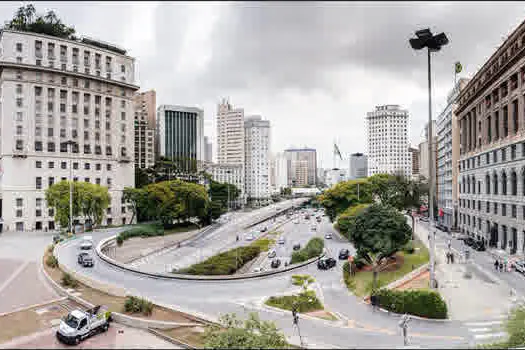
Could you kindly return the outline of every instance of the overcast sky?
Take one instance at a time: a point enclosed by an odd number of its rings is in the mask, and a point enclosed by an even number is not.
[[[79,34],[114,43],[127,49],[129,54],[137,59],[137,82],[142,90],[155,89],[157,93],[157,104],[175,104],[202,107],[205,114],[205,134],[213,138],[215,154],[215,107],[222,97],[228,97],[234,106],[243,107],[246,115],[258,114],[271,121],[272,151],[277,152],[291,146],[308,146],[318,149],[318,162],[323,167],[332,167],[333,139],[337,140],[345,159],[340,167],[348,167],[348,153],[366,151],[365,130],[365,114],[379,104],[398,104],[409,110],[411,120],[410,139],[415,146],[420,140],[427,117],[426,54],[411,50],[408,40],[418,28],[428,27],[435,32],[445,31],[451,42],[433,60],[434,117],[444,107],[446,94],[452,87],[454,79],[453,63],[459,59],[464,66],[461,76],[471,77],[518,24],[525,19],[525,4],[518,2],[419,2],[319,3],[243,2],[35,2],[37,13],[53,9],[64,22],[74,26]],[[21,2],[1,2],[0,15],[5,20],[10,19]]]

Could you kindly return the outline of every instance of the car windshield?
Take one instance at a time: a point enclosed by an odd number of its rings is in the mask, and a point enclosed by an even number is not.
[[[79,320],[75,317],[70,314],[68,314],[64,321],[70,327],[74,329],[77,329],[79,322]]]

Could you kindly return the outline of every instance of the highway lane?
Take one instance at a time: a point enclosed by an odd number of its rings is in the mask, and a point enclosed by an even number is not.
[[[121,270],[105,263],[96,257],[94,269],[84,269],[75,262],[78,251],[77,242],[72,241],[56,250],[59,261],[75,271],[86,275],[100,282],[113,284],[125,288],[133,294],[143,296],[155,302],[173,306],[184,311],[193,312],[215,319],[220,314],[234,312],[241,314],[251,311],[257,311],[262,319],[273,320],[290,337],[296,337],[297,333],[292,326],[290,313],[273,311],[262,306],[262,301],[271,295],[290,294],[297,291],[297,287],[291,284],[291,274],[310,274],[317,280],[313,286],[328,310],[335,311],[342,317],[341,321],[331,323],[319,320],[301,319],[301,330],[309,345],[347,348],[352,347],[389,347],[402,345],[402,338],[397,323],[400,317],[374,311],[348,292],[342,280],[342,262],[338,261],[336,268],[326,271],[318,270],[315,264],[273,276],[237,281],[191,281],[156,279]],[[466,344],[466,328],[456,322],[447,322],[441,323],[413,320],[410,327],[411,343],[432,347],[452,347]],[[311,220],[309,224],[284,224],[283,229],[293,242],[296,233],[299,240],[309,238],[311,233]],[[328,251],[336,258],[341,247],[351,248],[350,244],[336,234],[332,240],[325,240]],[[324,218],[315,234],[321,236],[328,232],[333,232],[332,225]],[[110,235],[109,233],[93,233],[95,242]],[[233,225],[230,221],[223,226]]]
[[[178,269],[186,267],[204,260],[212,256],[233,248],[237,246],[251,243],[244,240],[245,234],[254,231],[256,228],[245,229],[246,226],[259,219],[276,212],[276,209],[285,209],[294,205],[298,205],[305,201],[305,199],[296,199],[281,202],[249,212],[232,212],[228,214],[228,221],[209,231],[205,234],[187,242],[182,244],[180,248],[175,247],[164,251],[138,260],[132,263],[131,266],[145,272],[170,272],[174,269]],[[238,235],[242,238],[240,242],[235,241]]]

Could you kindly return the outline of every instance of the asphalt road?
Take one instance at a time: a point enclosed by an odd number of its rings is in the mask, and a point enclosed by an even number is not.
[[[300,317],[301,333],[306,343],[311,347],[350,348],[355,347],[380,348],[389,347],[402,347],[403,339],[398,325],[399,316],[376,311],[348,292],[342,280],[342,262],[338,261],[337,266],[330,270],[318,270],[315,264],[277,275],[246,280],[228,281],[192,281],[156,279],[125,271],[109,265],[97,258],[93,269],[85,269],[77,265],[78,241],[74,240],[67,243],[57,250],[59,261],[74,270],[101,282],[113,284],[125,288],[132,293],[178,309],[215,319],[221,314],[233,312],[243,314],[252,311],[257,311],[262,319],[274,320],[289,338],[298,343],[297,331],[292,324],[292,318],[289,312],[271,310],[263,306],[264,299],[273,295],[294,293],[299,289],[291,284],[291,274],[310,274],[317,280],[312,286],[327,309],[336,312],[341,319],[335,322]],[[409,333],[410,344],[423,347],[435,348],[468,346],[468,331],[466,326],[457,321],[439,322],[412,319],[410,324]],[[334,231],[325,217],[315,234],[310,230],[312,222],[297,224],[289,223],[284,225],[282,229],[291,242],[297,241],[306,242],[310,237]],[[334,233],[334,239],[325,241],[328,252],[336,257],[341,247],[351,248],[350,244]],[[223,225],[224,230],[214,236],[207,236],[205,240],[218,240],[225,236],[235,239],[238,223],[229,222]],[[111,235],[107,233],[94,233],[93,237],[96,242]],[[291,253],[286,245],[283,254]],[[252,212],[253,218],[260,214]]]

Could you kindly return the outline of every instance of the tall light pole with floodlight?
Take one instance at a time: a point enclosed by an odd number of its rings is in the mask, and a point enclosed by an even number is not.
[[[447,45],[449,41],[445,33],[433,35],[429,28],[416,31],[416,38],[412,38],[409,40],[411,47],[415,50],[420,50],[427,47],[428,69],[428,121],[429,173],[429,194],[428,198],[429,204],[428,208],[429,218],[429,228],[430,232],[429,236],[430,252],[430,288],[436,288],[435,277],[435,233],[434,210],[434,188],[435,184],[434,167],[434,161],[432,123],[431,85],[431,53],[439,51],[443,45]]]

